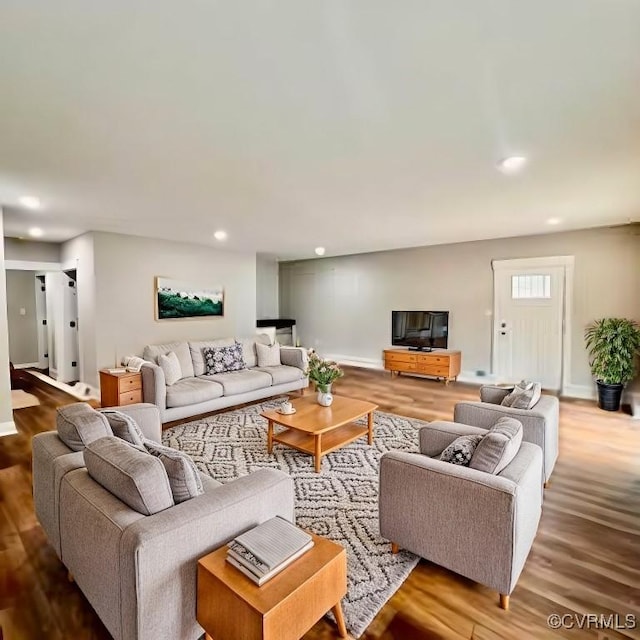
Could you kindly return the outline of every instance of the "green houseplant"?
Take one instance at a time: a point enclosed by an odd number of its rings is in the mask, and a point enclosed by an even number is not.
[[[623,386],[634,378],[636,358],[640,350],[640,326],[636,321],[622,318],[603,318],[594,321],[588,325],[585,331],[586,344],[589,355],[589,363],[598,387],[598,403],[600,408],[611,411],[619,410]]]

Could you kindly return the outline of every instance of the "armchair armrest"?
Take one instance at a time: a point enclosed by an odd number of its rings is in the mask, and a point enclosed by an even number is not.
[[[485,402],[499,405],[505,397],[509,394],[511,390],[507,388],[493,385],[482,385],[480,388],[480,398],[482,402]]]
[[[160,367],[154,363],[149,362],[145,362],[141,368],[143,391],[143,399],[145,403],[150,403],[156,405],[160,411],[166,410],[166,382],[164,373]]]
[[[458,424],[453,422],[441,421],[435,421],[419,429],[419,445],[421,454],[432,457],[438,455],[450,444],[459,437],[465,435],[484,435],[487,430],[465,424]]]
[[[159,443],[161,442],[162,426],[160,414],[157,406],[150,403],[138,403],[114,408],[119,411],[133,418],[139,426],[145,437]]]
[[[524,427],[526,422],[531,423],[539,423],[544,420],[544,416],[541,412],[537,410],[537,406],[530,410],[526,409],[521,409],[477,401],[473,402],[469,401],[464,401],[456,404],[454,408],[454,421],[483,428],[488,429],[500,418],[505,416],[514,418],[522,422]]]
[[[290,366],[294,366],[306,372],[308,365],[308,357],[307,350],[301,347],[281,346],[280,349],[280,353],[281,363]]]

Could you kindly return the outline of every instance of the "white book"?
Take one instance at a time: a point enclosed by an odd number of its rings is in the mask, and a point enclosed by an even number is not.
[[[307,551],[314,546],[314,542],[312,538],[306,545],[269,572],[260,577],[255,574],[252,570],[246,567],[229,554],[226,556],[226,561],[240,571],[249,578],[256,584],[260,586],[275,576],[301,556]]]
[[[298,527],[283,518],[277,516],[236,537],[234,541],[242,546],[270,569],[277,567],[284,561],[304,547],[312,540],[312,536]]]

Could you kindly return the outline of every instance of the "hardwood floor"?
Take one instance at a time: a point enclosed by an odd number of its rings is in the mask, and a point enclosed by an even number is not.
[[[624,629],[625,615],[632,614],[640,621],[640,422],[625,414],[602,412],[589,401],[561,401],[560,456],[545,496],[542,520],[533,549],[511,599],[510,612],[500,610],[495,592],[423,560],[363,634],[363,640],[484,640],[530,638],[590,638],[597,639],[640,638],[640,629]],[[48,544],[35,517],[31,495],[31,435],[54,428],[55,408],[76,399],[35,379],[27,390],[39,398],[41,405],[13,412],[19,434],[0,439],[0,639],[101,639],[110,637],[75,584],[67,582],[66,571]],[[461,399],[477,399],[477,388],[457,383],[447,387],[438,382],[401,376],[391,379],[388,373],[348,367],[345,377],[335,384],[334,392],[377,402],[380,410],[428,420],[451,419],[454,404]],[[580,616],[574,620],[574,629],[551,630],[546,623],[550,614],[618,614],[617,629],[580,629]],[[324,619],[305,635],[305,640],[321,640],[337,637],[333,625]]]

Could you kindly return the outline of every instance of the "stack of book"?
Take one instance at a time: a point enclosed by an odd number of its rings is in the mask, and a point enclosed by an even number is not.
[[[269,520],[237,537],[229,543],[226,560],[260,586],[277,574],[312,547],[314,543],[311,535],[280,517],[275,517]]]

